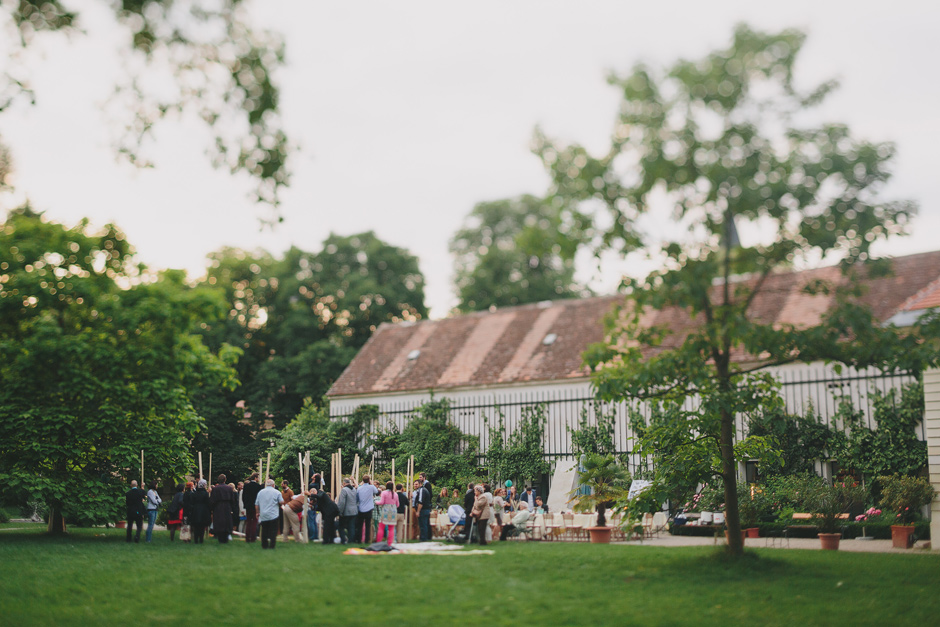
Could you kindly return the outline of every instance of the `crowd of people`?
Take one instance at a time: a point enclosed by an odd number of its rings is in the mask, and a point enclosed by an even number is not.
[[[530,486],[518,494],[514,486],[494,489],[487,483],[468,483],[466,490],[443,488],[432,498],[432,485],[425,473],[420,473],[410,492],[406,494],[403,484],[388,481],[384,485],[365,474],[359,482],[355,477],[344,477],[337,497],[324,490],[320,475],[315,473],[308,487],[294,494],[287,480],[282,481],[279,489],[271,478],[260,484],[258,473],[253,473],[245,482],[227,483],[226,475],[219,475],[214,486],[209,486],[204,479],[177,485],[175,494],[168,507],[167,529],[173,542],[178,532],[182,541],[202,545],[208,532],[222,545],[238,535],[250,543],[260,539],[261,549],[274,549],[279,533],[286,542],[290,537],[301,543],[318,540],[324,543],[369,544],[373,541],[391,543],[405,541],[407,519],[413,532],[412,539],[432,540],[431,511],[435,509],[445,512],[451,505],[460,505],[465,513],[464,534],[473,533],[482,546],[496,537],[504,541],[525,525],[532,513],[548,513],[548,507]],[[126,494],[127,542],[139,542],[145,516],[147,520],[146,542],[150,542],[162,501],[154,481],[145,493],[134,480]],[[512,515],[511,522],[503,525],[503,513]],[[136,524],[136,536],[131,532]]]

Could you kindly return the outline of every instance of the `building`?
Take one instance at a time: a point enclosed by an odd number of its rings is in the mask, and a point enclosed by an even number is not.
[[[544,401],[549,415],[544,442],[545,455],[551,459],[571,457],[571,431],[585,415],[591,421],[595,411],[589,373],[580,356],[590,344],[605,341],[605,319],[623,299],[618,296],[544,302],[434,320],[381,325],[329,391],[332,416],[345,416],[362,404],[378,405],[383,427],[395,422],[401,429],[413,408],[435,396],[453,400],[453,422],[466,433],[480,437],[482,451],[487,447],[486,419],[494,418],[498,409],[505,415],[507,430],[512,430],[523,408]],[[862,299],[880,323],[910,324],[926,308],[940,306],[940,251],[894,258],[891,275],[868,278]],[[909,382],[913,377],[873,371],[836,373],[831,367],[817,364],[792,364],[771,370],[781,382],[788,409],[800,412],[810,401],[825,416],[835,409],[838,395],[851,398],[871,417],[866,399],[871,388],[885,389]],[[819,279],[838,284],[842,279],[838,268],[830,267],[807,271],[777,274],[770,276],[750,310],[767,323],[814,326],[833,303],[833,295],[805,293],[804,286]],[[678,336],[696,323],[682,312],[668,310],[653,314],[646,323],[668,326]],[[622,407],[607,407],[618,414],[615,426],[615,444],[622,453],[630,453],[630,435]],[[740,361],[755,359],[741,354]]]

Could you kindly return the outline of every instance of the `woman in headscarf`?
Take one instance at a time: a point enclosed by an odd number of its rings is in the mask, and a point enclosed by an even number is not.
[[[204,542],[204,537],[205,531],[210,522],[210,498],[207,489],[207,483],[203,478],[198,482],[196,490],[192,494],[188,508],[184,499],[184,507],[188,521],[192,528],[193,540],[194,544],[200,544]]]
[[[210,502],[212,509],[212,525],[214,534],[220,544],[228,543],[233,527],[233,505],[237,507],[237,503],[233,504],[237,499],[235,492],[226,482],[226,475],[219,475],[217,484],[213,487],[210,498]]]

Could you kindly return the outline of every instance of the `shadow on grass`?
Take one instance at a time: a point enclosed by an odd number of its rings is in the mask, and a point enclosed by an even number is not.
[[[800,570],[784,558],[776,556],[772,557],[752,551],[745,550],[743,556],[734,556],[730,554],[722,547],[699,554],[692,555],[677,553],[673,564],[689,574],[698,573],[702,576],[719,576],[728,580],[748,580],[756,578],[779,577],[794,574]]]
[[[8,525],[0,525],[0,543],[10,543],[21,542],[54,544],[59,543],[117,543],[126,541],[126,529],[73,527],[64,534],[49,534],[45,523],[12,523]],[[146,529],[146,527],[141,535],[142,539]]]

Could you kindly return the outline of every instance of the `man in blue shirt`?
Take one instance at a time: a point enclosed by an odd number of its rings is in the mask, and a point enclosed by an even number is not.
[[[358,496],[358,512],[356,522],[356,535],[359,542],[365,544],[370,544],[372,536],[372,516],[375,505],[374,498],[379,495],[379,491],[371,482],[371,476],[365,475],[357,490]]]
[[[256,512],[261,526],[261,549],[274,549],[278,530],[280,506],[283,502],[283,498],[280,492],[274,487],[275,483],[273,479],[268,479],[264,488],[257,495],[255,503]]]

